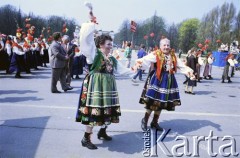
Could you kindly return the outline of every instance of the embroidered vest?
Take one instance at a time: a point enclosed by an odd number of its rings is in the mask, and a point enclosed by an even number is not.
[[[160,52],[162,51],[158,49],[158,50],[155,51],[156,55],[157,66],[157,70],[156,74],[158,79],[160,80],[161,78],[161,73],[163,69],[163,65],[165,64],[165,59],[164,55],[165,56],[163,52]],[[173,51],[171,51],[170,54],[171,59],[170,59],[173,65],[173,68],[170,67],[169,73],[172,74],[174,74],[177,70],[177,59],[175,55],[175,52]]]

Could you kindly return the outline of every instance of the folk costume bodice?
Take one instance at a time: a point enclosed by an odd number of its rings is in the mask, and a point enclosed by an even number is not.
[[[193,70],[187,66],[178,58],[176,56],[173,50],[168,55],[163,53],[161,50],[157,50],[142,58],[137,60],[137,63],[141,64],[143,68],[144,69],[148,69],[151,64],[151,63],[155,63],[156,67],[156,74],[158,79],[159,79],[161,78],[161,74],[164,70],[165,71],[169,72],[169,74],[173,74],[177,72],[177,69],[179,69],[181,73],[186,74],[187,74],[194,71]]]
[[[162,71],[165,71],[171,73],[169,74],[174,74],[177,70],[177,62],[176,57],[174,52],[170,52],[169,54],[165,54],[159,50],[158,50],[154,53],[156,53],[157,69],[156,67],[157,75],[157,76],[160,80],[160,78]]]
[[[117,69],[117,63],[118,61],[112,56],[111,55],[107,57],[99,50],[98,50],[92,66],[91,65],[90,73],[97,73],[95,72],[104,73],[113,74],[114,70],[114,68]]]

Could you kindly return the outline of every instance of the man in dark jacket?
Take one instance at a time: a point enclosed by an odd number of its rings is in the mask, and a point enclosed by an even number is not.
[[[69,59],[69,58],[66,52],[60,43],[61,43],[62,37],[60,32],[54,32],[53,35],[54,40],[51,45],[50,47],[51,55],[51,59],[50,63],[52,68],[52,73],[51,92],[54,93],[60,93],[62,92],[58,91],[56,86],[58,81],[59,79],[61,84],[62,89],[66,92],[68,90],[72,90],[73,88],[66,84],[66,70],[67,62]]]

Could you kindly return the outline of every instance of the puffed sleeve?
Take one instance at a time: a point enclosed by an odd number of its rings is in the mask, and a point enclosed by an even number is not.
[[[15,45],[13,48],[13,52],[19,55],[24,55],[26,53],[22,51],[17,47]]]
[[[198,63],[202,66],[204,63],[204,59],[202,57],[198,57]]]
[[[81,51],[86,58],[88,64],[92,64],[96,54],[96,48],[94,38],[94,33],[96,29],[95,28],[95,24],[93,23],[84,23],[81,25],[80,36],[80,41],[79,39],[80,49]]]
[[[127,76],[133,77],[135,73],[134,72],[132,69],[128,68],[125,67],[122,63],[118,61],[117,64],[117,69],[115,69],[114,74],[116,76],[125,75],[129,75]]]
[[[10,44],[6,44],[6,49],[9,56],[12,54],[11,49],[11,45]]]
[[[180,73],[185,74],[186,74],[186,75],[190,73],[191,75],[193,72],[193,70],[189,67],[184,64],[178,57],[177,59],[177,67],[180,71]]]
[[[156,55],[153,53],[151,53],[147,55],[142,58],[136,60],[137,63],[141,64],[142,68],[144,69],[148,69],[151,64],[152,63],[156,63]]]
[[[237,60],[233,59],[235,60],[229,59],[228,60],[228,61],[230,65],[230,66],[234,67],[236,63],[237,64],[238,63]]]
[[[213,63],[213,58],[209,57],[208,58],[208,63],[211,64]]]

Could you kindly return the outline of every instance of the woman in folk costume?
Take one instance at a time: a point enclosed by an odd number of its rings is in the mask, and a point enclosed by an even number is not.
[[[86,60],[84,55],[82,55],[82,54],[77,46],[77,45],[72,46],[76,48],[73,49],[75,50],[75,54],[73,60],[72,74],[71,75],[73,79],[74,75],[76,76],[75,79],[80,79],[79,75],[83,74],[83,68],[85,65],[85,60]]]
[[[86,76],[83,82],[80,94],[78,109],[77,110],[76,121],[86,125],[86,131],[83,138],[81,142],[83,146],[89,149],[97,149],[97,147],[91,142],[90,135],[94,126],[101,126],[101,128],[97,135],[99,139],[104,139],[109,141],[113,139],[106,134],[106,127],[112,123],[119,123],[119,116],[121,115],[120,108],[119,100],[115,78],[114,74],[134,74],[131,70],[126,68],[117,61],[114,57],[109,54],[112,48],[112,38],[108,35],[101,35],[97,37],[94,42],[95,22],[89,22],[81,25],[80,36],[80,49],[82,53],[86,56],[87,63],[91,66],[89,72]]]
[[[155,69],[150,72],[147,79],[140,99],[140,103],[145,105],[146,110],[145,115],[141,122],[141,126],[144,131],[147,130],[147,125],[150,114],[154,111],[154,115],[153,119],[151,123],[151,128],[155,128],[158,130],[164,130],[159,126],[158,121],[161,111],[164,109],[171,111],[175,111],[175,106],[179,106],[181,105],[178,86],[174,75],[177,71],[178,67],[182,73],[187,74],[193,74],[193,70],[188,67],[179,59],[175,55],[174,50],[170,50],[170,40],[165,38],[160,41],[160,49],[156,50],[152,53],[142,58],[137,60],[137,64],[141,64],[144,68],[149,67],[151,63],[154,63]]]
[[[24,58],[25,52],[23,50],[22,46],[19,45],[20,39],[15,37],[12,46],[13,51],[13,55],[11,59],[10,67],[9,72],[12,73],[15,71],[16,71],[15,79],[16,78],[22,78],[21,74],[20,76],[21,71],[25,71],[25,63]]]
[[[187,74],[186,76],[187,80],[185,89],[185,93],[186,93],[194,95],[196,94],[193,91],[193,87],[196,87],[197,86],[196,77],[194,76],[195,75],[197,75],[196,68],[196,62],[197,64],[196,57],[196,48],[192,48],[189,53],[189,56],[187,58],[187,66],[191,68],[192,69],[194,74],[194,75],[190,75],[191,74]]]
[[[213,55],[212,57],[212,52],[209,52],[206,59],[206,64],[204,70],[204,74],[203,72],[204,79],[207,79],[207,76],[209,80],[212,80],[213,79],[211,73],[212,75],[212,66],[214,59]]]
[[[232,82],[230,78],[231,74],[232,71],[231,71],[238,62],[237,62],[235,58],[234,60],[234,55],[230,53],[226,58],[225,61],[226,59],[226,65],[225,65],[222,77],[222,83],[225,83],[224,79],[225,81],[225,79],[229,81],[227,82],[230,83]]]
[[[5,46],[5,50],[7,54],[6,59],[6,73],[9,74],[9,70],[12,56],[13,52],[12,54],[12,36],[7,36],[7,40]]]
[[[33,61],[32,65],[35,70],[39,70],[37,66],[42,66],[41,60],[41,56],[40,52],[41,48],[41,45],[39,45],[38,40],[39,39],[35,38],[31,48],[33,56]]]
[[[204,59],[200,56],[202,55],[202,50],[199,49],[196,54],[196,58],[197,62],[196,67],[197,76],[196,74],[197,80],[197,82],[200,82],[201,78],[202,80],[201,73],[201,67],[204,63]]]
[[[47,65],[45,64],[49,63],[49,58],[48,47],[49,47],[44,38],[41,43],[41,51],[42,57],[41,55],[42,59],[42,62],[44,67],[47,67]]]
[[[31,65],[32,53],[30,49],[31,47],[32,46],[28,43],[31,43],[27,41],[27,37],[26,36],[25,41],[23,45],[23,51],[25,52],[25,56],[24,57],[25,61],[26,73],[31,73],[30,68],[31,70]]]
[[[5,43],[2,35],[0,32],[0,70],[6,70],[6,73],[8,73],[9,65],[8,58],[9,58],[8,54],[5,49],[6,45],[5,47]]]

